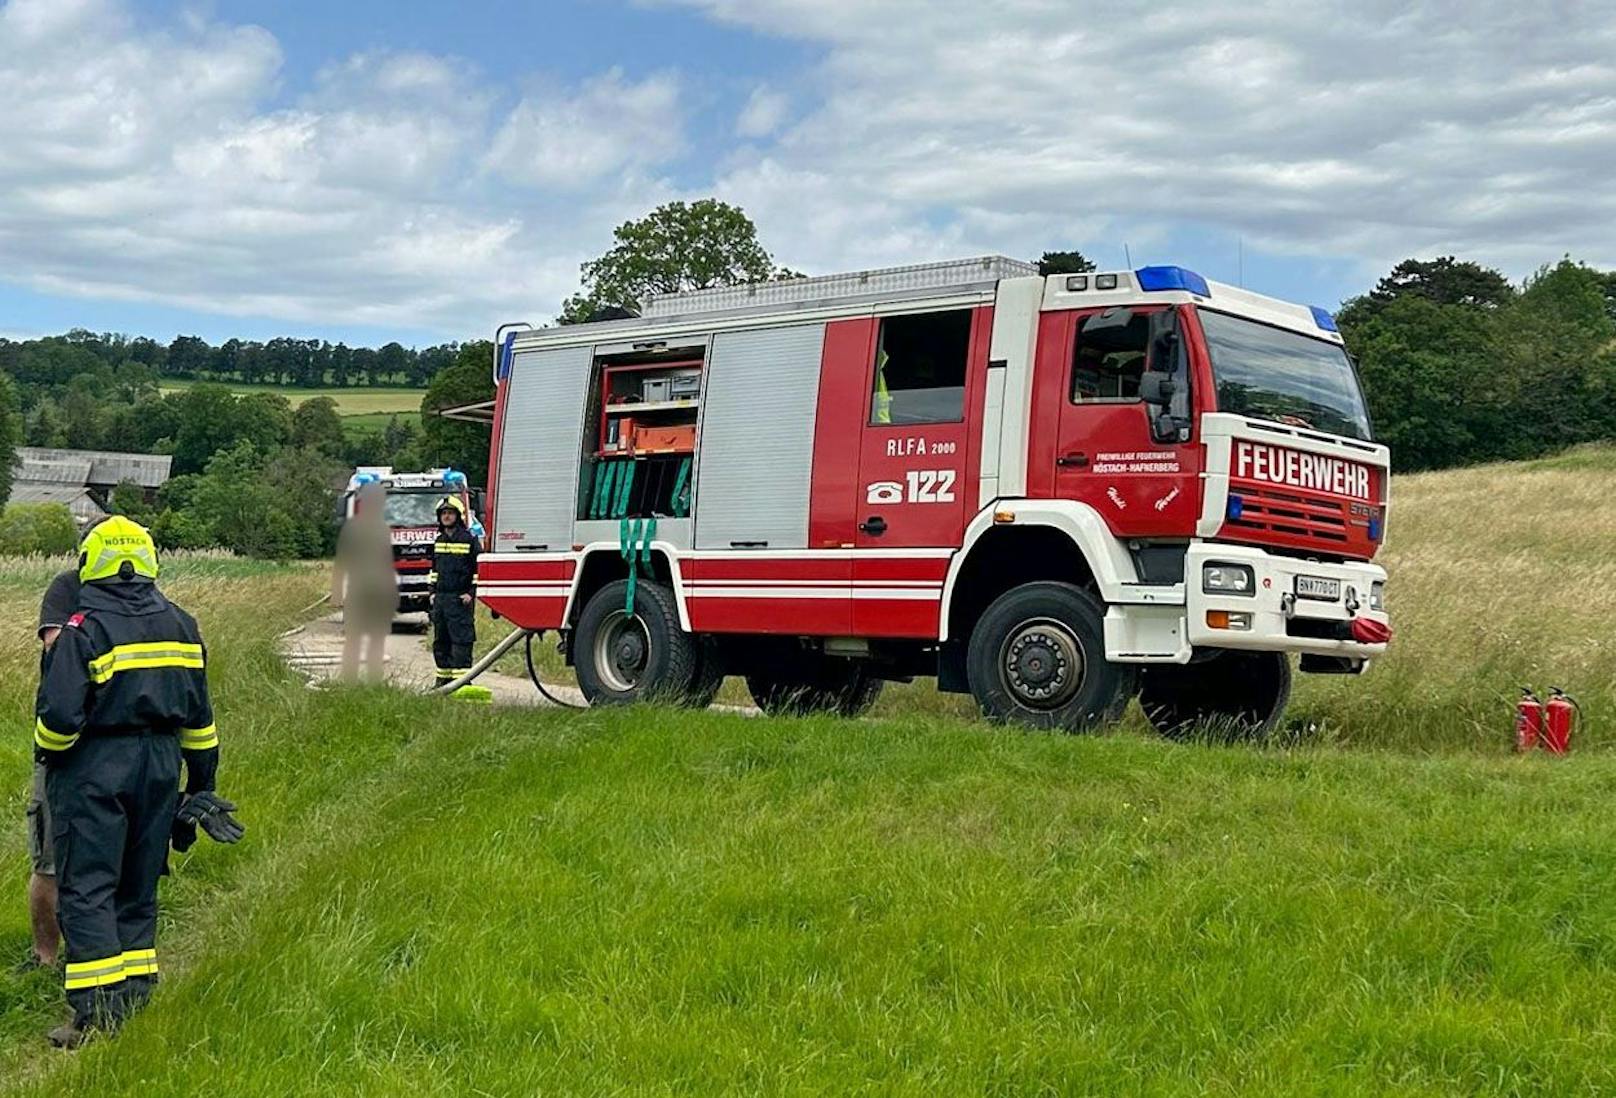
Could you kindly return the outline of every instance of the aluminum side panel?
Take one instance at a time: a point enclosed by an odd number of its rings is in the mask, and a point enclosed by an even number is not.
[[[719,333],[714,339],[704,397],[695,497],[695,539],[697,549],[730,548],[739,544],[776,549],[806,548],[808,539],[812,455],[825,328],[822,323],[751,331]]]
[[[572,546],[583,427],[585,389],[589,379],[592,349],[586,346],[523,352],[516,354],[510,373],[498,467],[497,522],[492,548],[505,550],[544,545],[553,551]]]

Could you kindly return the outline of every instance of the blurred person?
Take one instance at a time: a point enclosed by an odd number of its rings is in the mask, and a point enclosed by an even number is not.
[[[438,686],[447,683],[471,670],[475,633],[475,580],[480,541],[468,528],[465,503],[457,496],[450,494],[439,500],[436,509],[439,531],[434,547],[433,569],[429,576],[434,661]]]
[[[46,796],[52,820],[60,929],[65,943],[65,993],[73,1018],[48,1034],[53,1045],[74,1049],[95,1031],[111,1032],[148,1001],[159,972],[155,945],[158,880],[166,865],[168,847],[189,850],[199,825],[217,842],[238,842],[244,830],[231,814],[235,806],[214,793],[220,752],[206,675],[206,653],[195,619],[167,600],[155,586],[160,567],[150,532],[123,516],[113,516],[92,528],[81,544],[79,610],[67,620],[47,658],[36,702],[35,757],[46,765]],[[184,797],[179,791],[182,763],[186,780]]]
[[[43,967],[55,967],[58,962],[57,890],[51,818],[45,792],[45,766],[36,760],[26,810],[31,871],[28,889],[28,903],[32,936],[29,963]],[[48,656],[62,629],[77,610],[80,582],[77,570],[66,570],[54,577],[43,596],[36,635],[41,643],[40,671],[43,678]]]
[[[344,639],[341,674],[344,682],[357,682],[362,658],[367,682],[383,681],[385,644],[399,602],[390,532],[385,518],[386,490],[379,482],[371,482],[358,489],[354,514],[346,521],[339,536],[333,573],[331,598],[334,605],[343,610]]]

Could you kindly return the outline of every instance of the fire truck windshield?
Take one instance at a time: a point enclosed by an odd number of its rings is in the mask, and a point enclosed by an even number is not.
[[[431,492],[421,491],[415,492],[394,490],[389,492],[386,497],[385,514],[386,524],[391,527],[424,527],[436,525],[437,519],[434,510],[434,502],[443,496],[443,491]]]
[[[1201,309],[1198,313],[1212,363],[1219,410],[1364,440],[1370,439],[1370,425],[1362,393],[1354,368],[1341,346],[1249,320]]]

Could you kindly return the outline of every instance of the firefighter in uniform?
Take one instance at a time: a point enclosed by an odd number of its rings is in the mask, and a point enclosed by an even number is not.
[[[243,834],[230,803],[214,794],[219,749],[205,671],[206,654],[196,622],[157,590],[158,560],[149,532],[121,515],[94,526],[81,544],[79,612],[69,619],[47,659],[36,703],[35,752],[46,768],[46,792],[53,823],[61,927],[66,947],[65,989],[73,1020],[49,1034],[53,1044],[75,1048],[94,1030],[112,1031],[148,999],[159,972],[155,941],[158,878],[165,869],[167,848],[188,849],[199,825],[216,841],[235,842]],[[182,759],[186,777],[185,796],[179,790]]]
[[[439,501],[437,507],[439,531],[434,547],[433,568],[428,578],[431,597],[431,617],[433,628],[433,651],[437,682],[440,686],[471,670],[475,632],[474,603],[477,560],[480,550],[479,538],[468,529],[465,505],[457,495],[449,494]]]

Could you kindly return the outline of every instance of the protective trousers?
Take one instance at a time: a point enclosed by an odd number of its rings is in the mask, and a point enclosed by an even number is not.
[[[59,901],[59,921],[66,947],[65,993],[79,1026],[114,1027],[147,1000],[159,974],[155,948],[158,881],[165,867],[168,842],[177,807],[181,754],[178,738],[170,732],[118,735],[90,734],[50,764],[45,784],[53,822]]]
[[[447,682],[471,669],[475,636],[474,605],[463,604],[458,595],[437,594],[434,599],[431,614],[433,629],[433,651],[438,683]]]

